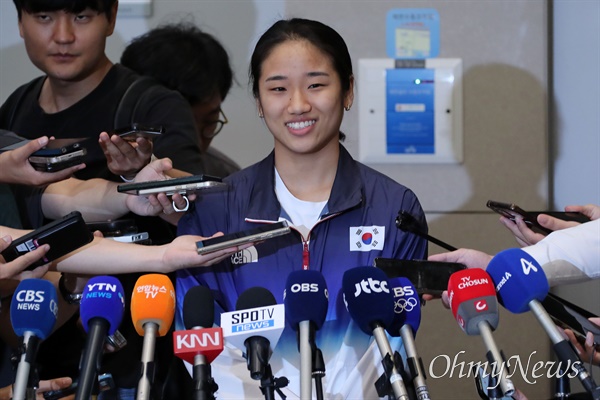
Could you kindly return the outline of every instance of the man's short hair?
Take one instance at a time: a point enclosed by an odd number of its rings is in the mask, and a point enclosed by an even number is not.
[[[19,19],[21,19],[22,12],[24,11],[28,13],[49,12],[63,10],[70,13],[79,13],[89,8],[100,13],[106,14],[107,18],[110,20],[112,16],[112,7],[118,0],[13,0],[17,10]]]

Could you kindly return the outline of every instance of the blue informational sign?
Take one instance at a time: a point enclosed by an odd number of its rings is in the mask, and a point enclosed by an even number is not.
[[[435,123],[434,106],[435,102],[434,77],[435,70],[423,68],[398,68],[386,70],[386,136],[387,154],[394,154],[400,153],[409,154],[433,154],[435,150]]]
[[[437,10],[433,9],[393,9],[388,12],[386,20],[386,49],[389,57],[395,59],[420,59],[437,57],[439,53],[440,29],[440,19]]]

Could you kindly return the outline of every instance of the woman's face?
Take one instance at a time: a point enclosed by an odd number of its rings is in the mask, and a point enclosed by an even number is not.
[[[283,151],[299,154],[309,154],[316,153],[328,146],[337,148],[340,127],[345,106],[351,106],[353,98],[353,84],[347,93],[343,94],[340,79],[328,56],[306,40],[289,40],[276,46],[262,64],[259,80],[259,97],[258,101],[259,113],[264,116],[265,122],[274,137],[276,151]]]

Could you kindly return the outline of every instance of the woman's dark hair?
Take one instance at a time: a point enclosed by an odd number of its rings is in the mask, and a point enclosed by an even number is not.
[[[79,13],[89,8],[100,13],[106,14],[108,20],[111,20],[112,16],[112,7],[118,0],[13,0],[17,10],[19,20],[21,19],[22,11],[32,14],[33,13],[58,11],[63,10],[72,13]]]
[[[202,31],[191,23],[180,23],[160,26],[134,39],[125,49],[120,59],[121,64],[133,70],[139,74],[152,77],[168,88],[180,92],[187,101],[192,105],[207,101],[218,93],[223,101],[233,84],[233,74],[229,61],[228,54],[221,44],[211,35]]]
[[[306,40],[330,57],[334,68],[338,74],[341,82],[342,90],[345,92],[350,89],[351,78],[353,74],[351,58],[345,42],[341,36],[332,28],[320,22],[316,21],[297,18],[286,20],[280,20],[274,24],[261,36],[256,45],[250,63],[249,76],[254,97],[259,98],[258,81],[260,77],[263,62],[277,45],[289,40]]]
[[[345,94],[350,89],[351,81],[353,74],[351,58],[345,42],[341,36],[332,28],[320,22],[301,18],[295,18],[287,20],[279,20],[268,29],[259,39],[252,54],[249,71],[249,79],[252,86],[252,91],[255,98],[259,98],[259,81],[261,74],[262,64],[276,46],[288,40],[306,40],[329,56],[340,80],[342,89]],[[340,131],[339,136],[341,142],[345,139],[345,134]]]

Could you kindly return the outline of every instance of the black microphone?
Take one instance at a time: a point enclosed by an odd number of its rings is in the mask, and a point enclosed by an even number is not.
[[[344,272],[342,284],[344,301],[352,318],[359,326],[362,331],[369,335],[373,335],[383,359],[386,379],[391,388],[396,399],[409,400],[408,393],[396,362],[384,328],[392,323],[394,316],[394,304],[393,297],[388,287],[387,276],[382,270],[374,267],[355,267]],[[378,387],[378,394],[382,397],[387,395]],[[386,386],[385,391],[388,391]]]
[[[261,381],[260,389],[267,400],[273,399],[275,390],[284,397],[279,389],[286,386],[289,382],[286,377],[277,378],[273,377],[269,361],[273,350],[283,331],[285,323],[284,305],[278,304],[270,291],[261,287],[252,287],[243,292],[236,303],[236,311],[221,314],[221,323],[225,336],[229,343],[242,350],[247,361],[247,365],[252,379]]]
[[[325,321],[328,305],[328,293],[326,284],[323,276],[320,272],[312,270],[299,270],[293,272],[288,276],[284,293],[284,301],[286,321],[291,328],[298,333],[298,337],[300,356],[300,399],[310,399],[312,395],[312,381],[314,361],[318,357],[315,339],[315,331],[321,328]],[[316,392],[318,400],[323,398],[321,379],[324,374],[324,367],[322,371],[315,371]]]
[[[214,393],[219,389],[212,376],[210,363],[223,351],[223,330],[219,327],[213,328],[214,320],[214,299],[210,289],[204,286],[193,286],[185,295],[183,303],[183,320],[186,331],[175,331],[173,335],[175,355],[193,364],[193,400],[214,400]]]
[[[418,355],[414,338],[417,331],[420,325],[421,317],[420,302],[416,289],[410,280],[404,277],[398,277],[387,280],[394,295],[394,320],[386,329],[391,336],[401,336],[406,350],[407,358],[407,364],[414,387],[417,400],[426,400],[430,399],[429,392],[425,381],[426,377],[421,359]]]
[[[10,311],[11,324],[16,335],[22,338],[23,342],[21,358],[18,364],[15,382],[13,386],[12,400],[25,400],[31,368],[35,359],[40,342],[49,336],[56,322],[58,309],[56,288],[50,282],[42,279],[25,279],[19,283],[13,295]]]
[[[119,280],[110,276],[96,276],[89,280],[83,292],[80,307],[80,316],[84,329],[88,334],[81,357],[80,368],[80,375],[75,400],[89,400],[92,392],[101,360],[106,336],[114,334],[122,320],[124,309],[124,290]]]

